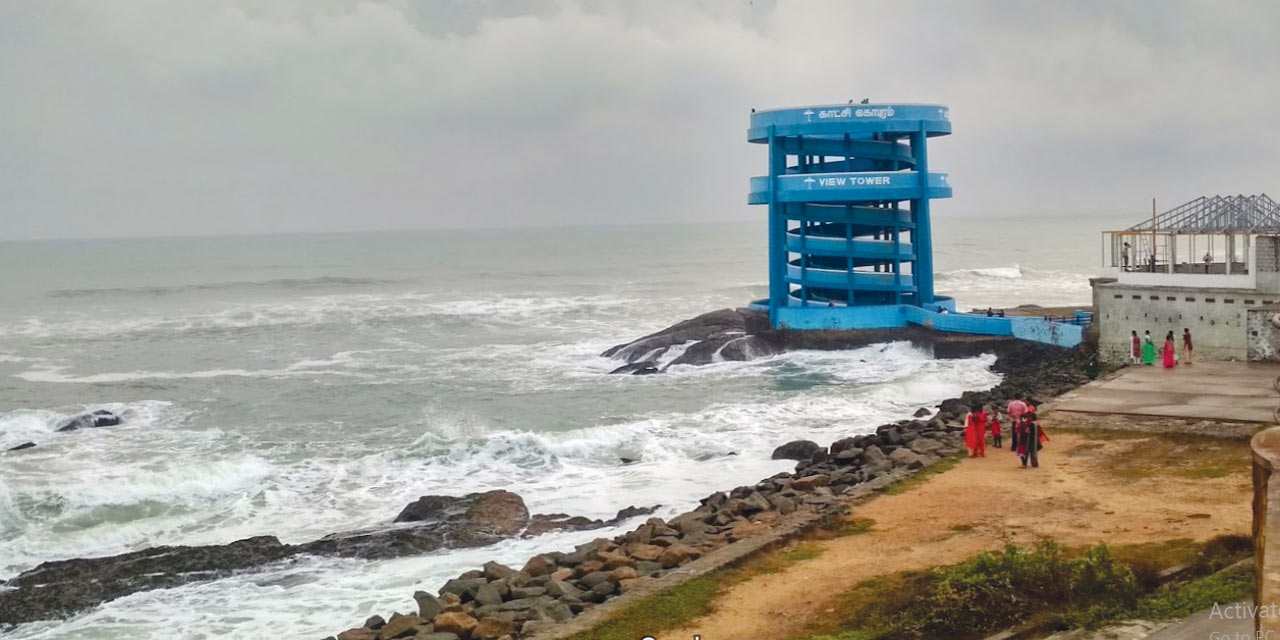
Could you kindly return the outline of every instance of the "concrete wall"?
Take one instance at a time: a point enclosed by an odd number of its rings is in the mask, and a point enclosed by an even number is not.
[[[1172,331],[1179,337],[1184,327],[1189,328],[1193,336],[1197,359],[1222,360],[1245,360],[1249,357],[1246,322],[1246,312],[1249,308],[1280,302],[1280,295],[1241,290],[1174,287],[1143,287],[1119,283],[1097,283],[1099,346],[1100,359],[1107,364],[1122,364],[1129,361],[1130,347],[1130,331],[1136,330],[1140,336],[1148,329],[1159,346],[1167,332]]]
[[[1280,312],[1280,305],[1273,305],[1250,309],[1246,311],[1246,326],[1247,356],[1249,361],[1275,362],[1280,361],[1280,330],[1270,320]]]
[[[902,328],[912,323],[938,331],[981,335],[1010,336],[1065,347],[1075,347],[1081,343],[1084,330],[1080,326],[1046,322],[1041,318],[990,317],[980,314],[963,314],[950,312],[953,303],[936,305],[948,309],[948,314],[910,305],[892,305],[853,307],[784,307],[777,310],[778,329],[791,330],[846,330]]]

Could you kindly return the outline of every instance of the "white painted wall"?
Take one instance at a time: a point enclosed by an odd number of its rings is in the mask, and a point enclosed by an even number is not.
[[[1280,301],[1280,295],[1235,289],[1207,289],[1199,287],[1146,287],[1117,282],[1097,285],[1098,312],[1094,320],[1098,323],[1100,359],[1111,364],[1121,364],[1129,361],[1130,345],[1130,331],[1136,330],[1140,336],[1148,329],[1159,347],[1167,331],[1174,331],[1177,347],[1181,349],[1181,334],[1184,327],[1191,329],[1197,359],[1218,360],[1246,360],[1249,354],[1246,309]]]

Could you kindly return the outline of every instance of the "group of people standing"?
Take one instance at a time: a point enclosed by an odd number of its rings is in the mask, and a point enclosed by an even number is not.
[[[1133,364],[1153,365],[1157,357],[1157,350],[1149,330],[1146,331],[1144,336],[1140,339],[1135,329],[1131,334],[1131,356]],[[1169,331],[1165,338],[1164,344],[1158,352],[1164,368],[1173,368],[1178,362],[1174,331]],[[1193,346],[1192,337],[1188,328],[1184,328],[1181,338],[1182,344],[1182,363],[1188,366],[1192,365],[1193,353]]]
[[[1009,449],[1019,456],[1023,467],[1038,467],[1038,452],[1048,440],[1039,424],[1035,406],[1025,398],[1019,397],[1009,402],[1005,412],[1013,429],[1013,438]],[[970,458],[985,457],[987,432],[990,429],[993,447],[1002,449],[1003,439],[1002,425],[999,407],[994,405],[988,407],[975,403],[965,418],[965,442]]]

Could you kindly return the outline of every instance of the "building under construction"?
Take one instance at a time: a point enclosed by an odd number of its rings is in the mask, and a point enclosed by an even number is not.
[[[1102,359],[1115,365],[1130,360],[1132,330],[1142,336],[1148,331],[1159,344],[1169,330],[1180,336],[1184,328],[1191,329],[1197,358],[1224,360],[1275,360],[1280,334],[1279,322],[1272,322],[1280,308],[1280,205],[1266,195],[1204,196],[1152,217],[1124,230],[1103,232],[1103,277],[1092,280]]]

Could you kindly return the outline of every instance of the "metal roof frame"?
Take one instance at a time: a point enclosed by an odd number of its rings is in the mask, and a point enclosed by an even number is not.
[[[1211,196],[1202,196],[1158,215],[1154,220],[1148,220],[1128,228],[1127,231],[1199,234],[1229,234],[1242,233],[1265,234],[1280,234],[1280,205],[1264,193],[1259,195]]]

